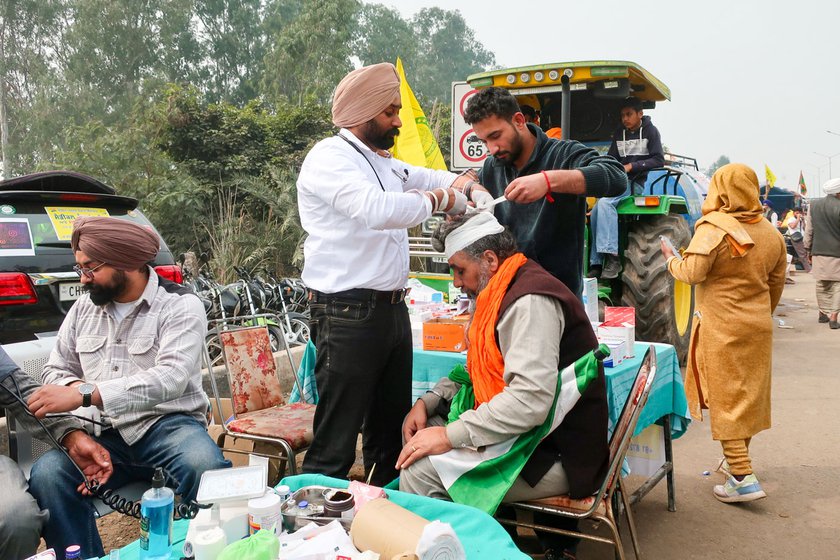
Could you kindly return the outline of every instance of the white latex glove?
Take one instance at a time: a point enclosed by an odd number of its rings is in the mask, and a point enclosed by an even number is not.
[[[100,411],[97,406],[90,406],[88,407],[80,407],[70,412],[81,417],[90,419],[100,423],[102,419]],[[80,419],[83,427],[89,435],[100,436],[101,434],[102,427],[98,424]]]
[[[464,214],[467,209],[467,204],[468,200],[464,194],[457,190],[453,189],[449,192],[454,192],[454,200],[450,209],[443,212],[450,216],[458,216]],[[450,199],[452,196],[450,193]]]
[[[475,205],[475,210],[480,211],[486,210],[489,205],[494,201],[494,198],[489,192],[477,190],[473,190],[471,194],[471,198]]]

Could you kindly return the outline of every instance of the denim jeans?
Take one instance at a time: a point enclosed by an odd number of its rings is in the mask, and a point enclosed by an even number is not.
[[[162,467],[166,476],[166,483],[184,500],[195,500],[202,473],[207,470],[231,467],[231,463],[224,458],[221,451],[209,436],[204,425],[193,417],[185,414],[169,414],[158,420],[136,444],[128,445],[114,428],[106,430],[96,440],[110,452],[114,471],[105,488],[116,489],[134,480],[151,480],[155,467]],[[50,517],[43,534],[48,547],[54,548],[59,559],[63,559],[66,547],[73,544],[81,545],[81,558],[98,557],[105,555],[95,522],[94,508],[89,497],[82,496],[76,489],[82,478],[66,456],[57,450],[51,450],[34,464],[30,478],[30,490],[41,508],[50,510]]]
[[[628,182],[627,188],[622,195],[614,197],[606,197],[598,199],[591,212],[590,221],[593,240],[590,252],[590,265],[601,265],[605,254],[618,255],[618,222],[617,205],[631,194],[632,182]]]
[[[401,425],[411,406],[412,359],[411,329],[406,304],[368,297],[323,294],[310,304],[311,318],[311,335],[317,350],[315,373],[319,397],[314,420],[314,439],[305,456],[302,470],[306,473],[318,473],[345,479],[355,459],[358,434],[362,429],[364,465],[367,472],[376,464],[371,483],[378,486],[385,485],[399,475],[395,466],[401,447]]]

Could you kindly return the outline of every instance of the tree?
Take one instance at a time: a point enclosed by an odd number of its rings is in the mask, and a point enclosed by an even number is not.
[[[61,86],[57,84],[55,68],[60,47],[62,31],[61,23],[66,15],[65,0],[4,0],[0,9],[0,150],[2,154],[3,176],[7,178],[20,169],[25,169],[31,160],[27,149],[20,144],[32,137],[31,116],[40,99],[47,98]]]
[[[470,74],[485,70],[495,64],[495,56],[476,39],[473,30],[468,26],[458,10],[448,11],[436,7],[422,9],[410,20],[418,42],[417,62],[413,72],[416,77],[415,81],[418,98],[424,99],[428,102],[441,101],[449,104],[451,95],[451,82],[463,80]]]
[[[137,96],[153,92],[155,85],[176,81],[198,81],[197,63],[200,58],[200,51],[192,21],[192,0],[74,0],[71,23],[64,40],[67,52],[64,68],[65,79],[77,94],[74,100],[91,99],[90,107],[82,107],[99,115],[118,115],[122,111],[130,110]]]
[[[308,99],[323,103],[328,101],[340,79],[352,69],[351,58],[352,53],[351,46],[357,33],[357,14],[361,5],[358,0],[304,0],[300,15],[281,30],[273,39],[273,46],[265,57],[265,76],[263,82],[263,92],[276,100],[284,99],[299,105]]]
[[[722,155],[706,170],[706,174],[710,177],[714,174],[715,171],[721,167],[730,163],[730,159],[726,155]]]
[[[195,5],[195,15],[201,24],[196,36],[203,51],[201,74],[208,76],[203,88],[209,100],[242,104],[257,97],[259,84],[261,79],[267,40],[262,0],[196,0]]]
[[[360,11],[359,20],[359,34],[353,48],[354,53],[360,60],[363,66],[383,62],[395,63],[397,56],[401,58],[405,66],[410,69],[414,66],[418,53],[416,36],[409,22],[403,19],[396,10],[379,4],[365,4]]]

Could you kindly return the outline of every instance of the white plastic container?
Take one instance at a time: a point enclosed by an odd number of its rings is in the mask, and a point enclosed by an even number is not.
[[[272,490],[267,492],[261,497],[253,498],[248,501],[248,518],[250,535],[254,535],[258,531],[262,529],[270,530],[276,534],[280,525],[281,507],[284,500]]]

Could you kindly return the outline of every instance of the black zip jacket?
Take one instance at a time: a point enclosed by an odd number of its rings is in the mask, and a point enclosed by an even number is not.
[[[539,173],[544,170],[580,170],[585,177],[586,195],[553,193],[553,204],[544,199],[527,204],[508,202],[496,206],[495,215],[502,224],[508,227],[515,237],[519,248],[527,257],[535,260],[579,297],[581,293],[582,271],[587,196],[608,197],[621,195],[627,187],[627,177],[621,165],[612,157],[604,156],[576,141],[563,141],[550,138],[537,126],[529,123],[528,128],[536,137],[536,145],[530,158],[521,171],[490,156],[486,159],[479,175],[480,183],[495,197],[501,196],[509,183],[517,177]]]

